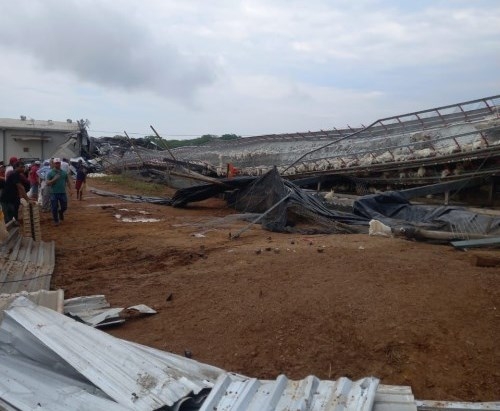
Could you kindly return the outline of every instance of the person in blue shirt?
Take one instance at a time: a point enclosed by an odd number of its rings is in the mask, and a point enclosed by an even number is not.
[[[71,188],[68,173],[61,169],[61,158],[54,158],[54,168],[50,170],[47,176],[47,184],[50,188],[51,196],[50,194],[51,209],[54,222],[54,225],[58,226],[64,219],[64,213],[67,209],[68,202],[67,198],[66,187],[71,194]]]

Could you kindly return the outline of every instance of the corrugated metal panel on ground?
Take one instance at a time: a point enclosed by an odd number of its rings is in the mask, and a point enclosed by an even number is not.
[[[157,312],[151,308],[143,304],[136,305],[125,308],[111,308],[104,295],[93,295],[91,296],[76,297],[64,301],[64,313],[93,327],[103,327],[111,325],[121,324],[128,318],[134,318],[141,316],[156,314]]]
[[[496,411],[500,410],[500,402],[485,402],[481,403],[465,402],[437,401],[417,401],[417,406],[419,411],[487,411]]]
[[[3,312],[17,297],[22,296],[26,297],[31,301],[38,305],[46,307],[61,313],[63,312],[64,290],[61,289],[52,291],[45,290],[41,290],[33,292],[25,292],[10,294],[0,294],[0,323],[3,318]]]
[[[0,327],[0,409],[13,410],[60,410],[71,409],[94,410],[153,410],[168,404],[172,410],[235,411],[257,410],[282,411],[329,411],[355,411],[478,410],[500,410],[500,403],[465,403],[430,401],[415,401],[410,387],[379,385],[379,380],[371,376],[354,382],[344,377],[334,381],[320,380],[313,376],[295,382],[282,375],[275,380],[258,380],[235,374],[173,354],[138,344],[118,339],[75,321],[44,307],[39,307],[23,297],[19,297],[5,313],[5,317]],[[212,386],[210,394],[204,398]]]
[[[292,381],[282,375],[273,381],[266,381],[254,379],[242,380],[227,374],[221,376],[200,409],[200,411],[238,411],[263,410],[284,411],[288,410],[333,411],[371,411],[373,406],[376,391],[379,380],[371,376],[354,382],[346,378],[341,378],[335,381],[320,380],[312,375],[300,381]]]
[[[36,291],[43,289],[49,290],[51,277],[55,266],[55,246],[53,241],[49,242],[35,242],[30,238],[23,237],[20,233],[19,226],[10,230],[8,239],[0,246],[0,293],[10,294],[25,291],[29,292]]]
[[[10,410],[43,410],[50,411],[83,410],[124,411],[133,409],[116,403],[103,392],[91,384],[76,377],[69,376],[55,370],[48,366],[33,361],[12,351],[10,346],[0,343],[0,409],[6,404],[5,409]]]
[[[153,410],[166,405],[171,406],[181,399],[189,395],[211,387],[223,370],[184,358],[182,362],[188,365],[182,367],[179,355],[170,360],[168,353],[161,354],[148,348],[140,349],[136,345],[121,340],[46,308],[37,306],[23,297],[18,297],[4,313],[4,319],[0,328],[3,338],[12,342],[17,350],[31,358],[40,358],[57,369],[64,370],[70,368],[75,370],[98,387],[119,404],[137,410]]]
[[[417,411],[417,409],[414,397],[410,386],[397,386],[380,384],[377,389],[373,411]]]

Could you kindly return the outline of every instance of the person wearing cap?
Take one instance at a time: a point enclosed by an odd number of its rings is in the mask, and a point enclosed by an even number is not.
[[[47,184],[50,188],[50,197],[51,209],[54,222],[54,225],[58,226],[64,219],[64,213],[67,209],[68,200],[67,199],[66,189],[68,189],[71,194],[71,188],[68,173],[61,169],[61,158],[54,158],[54,168],[50,170],[47,176]]]
[[[7,178],[9,174],[13,171],[14,171],[14,163],[15,165],[18,161],[17,157],[12,157],[9,159],[9,163],[6,168],[5,173],[5,178]]]
[[[22,178],[24,171],[24,163],[20,161],[13,164],[13,170],[6,179],[5,186],[0,196],[0,200],[4,216],[5,223],[7,223],[13,219],[17,220],[20,206],[20,199],[23,198],[28,201],[30,201],[26,193],[25,186]]]

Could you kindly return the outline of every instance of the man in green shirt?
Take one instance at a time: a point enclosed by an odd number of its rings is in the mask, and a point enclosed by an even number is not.
[[[64,220],[64,213],[67,209],[68,199],[67,201],[66,186],[71,194],[71,187],[68,174],[63,170],[61,168],[61,158],[54,158],[54,168],[50,170],[47,176],[47,184],[50,188],[50,195],[51,209],[54,222],[54,225],[58,226],[60,222]]]

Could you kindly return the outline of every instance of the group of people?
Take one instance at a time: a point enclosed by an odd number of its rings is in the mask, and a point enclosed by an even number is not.
[[[15,157],[11,157],[7,166],[0,162],[0,202],[6,223],[13,219],[18,220],[19,210],[22,198],[31,203],[37,202],[42,207],[42,211],[51,211],[54,225],[58,226],[64,219],[64,214],[68,206],[67,192],[72,195],[70,163],[65,159],[55,158],[44,161],[42,166],[40,161],[36,161],[29,167]],[[76,178],[75,187],[78,200],[83,200],[83,185],[86,180],[87,171],[83,162],[79,160],[76,172]]]

